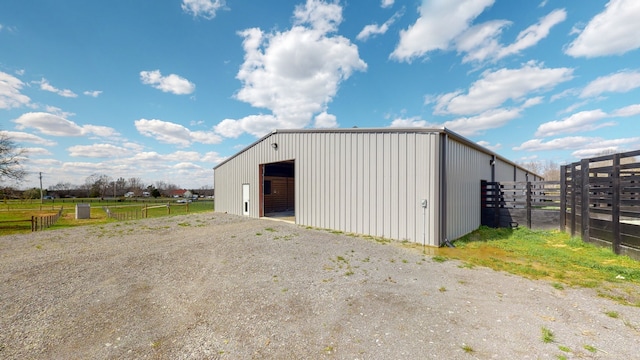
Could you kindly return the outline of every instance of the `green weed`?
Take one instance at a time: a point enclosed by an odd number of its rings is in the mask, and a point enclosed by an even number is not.
[[[542,341],[545,343],[549,343],[554,342],[554,333],[549,329],[545,327],[542,327],[541,329],[542,337]]]
[[[612,318],[616,318],[616,320],[619,316],[619,313],[615,311],[607,311],[604,313],[608,316]]]

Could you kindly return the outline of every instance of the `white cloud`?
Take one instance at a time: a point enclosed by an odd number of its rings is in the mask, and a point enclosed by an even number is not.
[[[611,116],[616,117],[629,117],[637,115],[640,115],[640,104],[636,104],[628,106],[618,109],[613,112],[612,112]]]
[[[452,41],[469,27],[471,22],[487,8],[493,4],[495,0],[436,0],[432,1],[424,1],[419,9],[419,17],[415,23],[405,30],[401,30],[399,42],[389,57],[396,60],[409,62],[416,58],[426,55],[429,51],[440,50],[448,50]]]
[[[589,131],[608,126],[612,126],[616,123],[602,123],[598,124],[599,121],[608,117],[606,113],[599,109],[595,110],[579,112],[561,120],[547,122],[540,125],[535,134],[536,137],[548,137],[566,133],[571,133]]]
[[[220,154],[216,152],[207,152],[201,157],[200,161],[207,163],[216,164],[217,164],[225,160],[226,160],[227,157],[220,156]]]
[[[84,95],[96,98],[101,94],[102,94],[102,91],[94,90],[90,91],[84,91],[83,93]]]
[[[593,153],[596,154],[603,151],[601,149],[611,149],[616,150],[620,148],[621,146],[631,144],[640,144],[640,137],[616,139],[607,140],[595,137],[568,137],[558,138],[545,142],[541,139],[535,139],[529,140],[517,147],[512,150],[537,151],[571,150],[578,149],[586,150],[591,149],[597,152]]]
[[[93,134],[102,137],[115,137],[120,136],[120,133],[119,133],[114,129],[110,127],[94,125],[85,125],[83,126],[82,126],[84,135],[85,134]]]
[[[30,104],[30,98],[20,92],[24,85],[22,81],[15,77],[4,72],[0,72],[0,109],[7,109],[16,108]]]
[[[175,74],[171,74],[167,76],[163,76],[159,70],[155,70],[151,71],[140,71],[140,78],[143,84],[151,85],[151,86],[164,92],[169,92],[178,95],[192,94],[195,90],[195,84],[180,76]]]
[[[640,114],[640,104],[634,104],[615,110],[610,113],[606,113],[600,109],[579,112],[571,115],[561,120],[552,121],[541,124],[538,128],[535,134],[536,137],[544,137],[555,136],[561,134],[581,132],[590,131],[605,127],[618,125],[614,122],[599,123],[600,120],[615,117],[632,117]]]
[[[498,143],[494,145],[486,141],[478,141],[477,144],[493,151],[497,151],[501,149],[502,148],[502,144]]]
[[[511,109],[494,109],[488,110],[475,116],[461,118],[445,122],[443,126],[465,136],[469,136],[479,134],[486,130],[503,126],[513,119],[520,117],[521,109],[517,108]]]
[[[225,0],[183,0],[181,7],[183,11],[196,17],[200,16],[206,19],[212,19],[215,17],[218,10],[225,6]]]
[[[500,59],[509,55],[516,54],[525,49],[534,46],[541,40],[547,37],[552,27],[565,20],[567,15],[565,9],[558,9],[553,11],[541,19],[538,23],[531,26],[519,33],[514,43],[503,48],[496,54],[496,59]]]
[[[214,127],[215,131],[222,136],[230,138],[236,138],[244,133],[248,133],[258,137],[264,136],[270,132],[279,128],[285,128],[277,118],[271,115],[250,115],[238,120],[228,119],[224,120]]]
[[[197,142],[209,144],[215,144],[220,142],[221,140],[219,136],[212,132],[192,131],[182,125],[170,122],[154,119],[149,120],[145,119],[140,119],[135,121],[135,127],[141,135],[154,138],[160,142],[182,146],[188,146],[193,142]]]
[[[617,73],[599,77],[588,84],[582,91],[580,95],[581,98],[592,97],[598,96],[603,93],[607,92],[624,93],[640,87],[640,71],[633,71],[625,70]]]
[[[559,83],[573,79],[573,69],[567,68],[544,68],[542,64],[528,62],[518,69],[508,69],[504,68],[496,71],[486,71],[482,73],[481,78],[472,84],[467,94],[458,91],[440,95],[435,106],[435,114],[455,114],[462,115],[477,114],[497,107],[509,100],[516,102],[526,101],[525,96],[531,93],[544,91],[552,88]]]
[[[326,113],[327,112],[323,112],[317,115],[316,114],[314,125],[315,128],[335,128],[339,126],[337,122],[336,117],[335,115]]]
[[[427,121],[422,119],[419,117],[411,117],[409,118],[397,118],[392,121],[389,127],[402,128],[422,128],[427,127],[430,125]]]
[[[336,29],[342,18],[340,5],[308,0],[305,6],[297,6],[294,15],[294,25],[290,30],[266,34],[256,28],[245,30],[239,33],[244,39],[245,59],[237,75],[243,86],[236,95],[237,99],[248,103],[257,108],[269,109],[273,114],[250,115],[238,120],[225,119],[214,128],[218,133],[227,137],[236,137],[245,132],[259,137],[277,128],[302,128],[309,125],[315,115],[326,112],[328,105],[336,94],[341,82],[349,78],[354,71],[365,71],[367,66],[359,57],[357,47],[344,37],[328,34]]]
[[[17,124],[17,129],[33,128],[43,134],[55,136],[67,136],[74,137],[92,134],[104,137],[121,135],[112,128],[108,127],[92,125],[87,125],[81,126],[72,121],[68,120],[61,116],[42,112],[30,112],[22,115],[13,121]]]
[[[398,11],[394,15],[381,25],[375,24],[366,25],[356,37],[356,39],[362,41],[366,41],[369,37],[377,35],[385,34],[389,28],[397,19],[403,15],[403,11]]]
[[[0,130],[0,133],[4,133],[16,143],[24,143],[24,142],[37,144],[45,146],[56,146],[57,142],[46,139],[40,137],[29,133],[21,132],[6,131]]]
[[[466,53],[462,61],[463,63],[476,61],[481,62],[495,57],[501,51],[502,47],[499,42],[498,38],[504,28],[512,24],[510,21],[502,20],[494,20],[479,24],[471,27],[455,38],[455,46],[457,51]]]
[[[24,147],[23,150],[27,151],[28,156],[43,156],[52,155],[52,153],[47,149],[39,147]]]
[[[40,112],[30,112],[22,115],[13,121],[18,124],[17,129],[33,128],[46,135],[61,136],[81,136],[84,134],[81,126],[80,126],[75,123],[57,115]]]
[[[381,0],[381,7],[383,8],[387,8],[393,6],[394,2],[394,0]]]
[[[43,78],[39,81],[33,82],[40,85],[40,89],[46,91],[54,93],[59,95],[63,97],[74,98],[78,97],[77,96],[74,92],[68,89],[59,89],[53,86],[44,78]]]
[[[127,157],[131,155],[130,149],[109,144],[93,144],[91,145],[78,145],[72,146],[67,149],[69,151],[69,155],[73,157],[105,158],[114,158]]]
[[[565,53],[574,57],[594,57],[612,55],[620,55],[640,47],[640,20],[640,2],[636,0],[610,0],[607,4],[605,10],[592,18],[576,39],[566,47]]]
[[[457,51],[466,53],[463,59],[463,63],[470,62],[481,62],[491,60],[495,61],[511,55],[515,55],[526,49],[535,45],[541,40],[547,37],[552,27],[566,19],[566,11],[563,9],[556,9],[541,19],[538,23],[530,26],[519,33],[514,43],[506,46],[502,45],[498,40],[504,28],[511,25],[512,22],[505,20],[493,20],[471,27],[454,39],[455,46]]]
[[[296,6],[294,13],[294,26],[303,26],[307,25],[312,29],[324,34],[331,32],[335,32],[342,21],[342,8],[336,3],[329,3],[319,0],[307,0],[306,4]]]

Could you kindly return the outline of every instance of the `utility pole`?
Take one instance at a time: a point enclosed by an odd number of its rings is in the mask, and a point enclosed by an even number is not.
[[[39,172],[40,188],[40,195],[41,205],[43,202],[43,196],[42,179],[42,172]]]

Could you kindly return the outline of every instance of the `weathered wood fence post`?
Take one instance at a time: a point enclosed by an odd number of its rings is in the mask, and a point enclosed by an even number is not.
[[[618,153],[613,155],[612,182],[612,226],[613,234],[612,249],[616,255],[621,253],[621,239],[620,216],[621,195],[620,176],[620,154]]]
[[[581,170],[581,234],[583,241],[588,241],[590,238],[589,232],[590,220],[590,213],[589,209],[590,205],[589,193],[590,195],[589,172],[589,159],[583,159],[580,164]]]

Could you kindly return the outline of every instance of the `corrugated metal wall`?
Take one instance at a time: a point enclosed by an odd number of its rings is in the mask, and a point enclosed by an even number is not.
[[[491,181],[491,162],[492,156],[453,139],[449,137],[446,142],[446,212],[447,216],[446,237],[450,240],[456,239],[474,230],[480,226],[481,214],[481,207],[480,184],[481,180]]]
[[[339,131],[283,132],[274,133],[215,169],[216,199],[216,210],[242,215],[242,183],[249,183],[251,188],[250,216],[258,218],[259,188],[259,164],[295,159],[296,223],[304,225],[421,243],[425,238],[428,245],[439,246],[439,212],[434,209],[439,209],[439,133],[411,132],[395,132],[391,131]],[[429,203],[425,214],[420,204],[420,199],[427,199]],[[272,143],[278,143],[278,150],[273,150]]]

